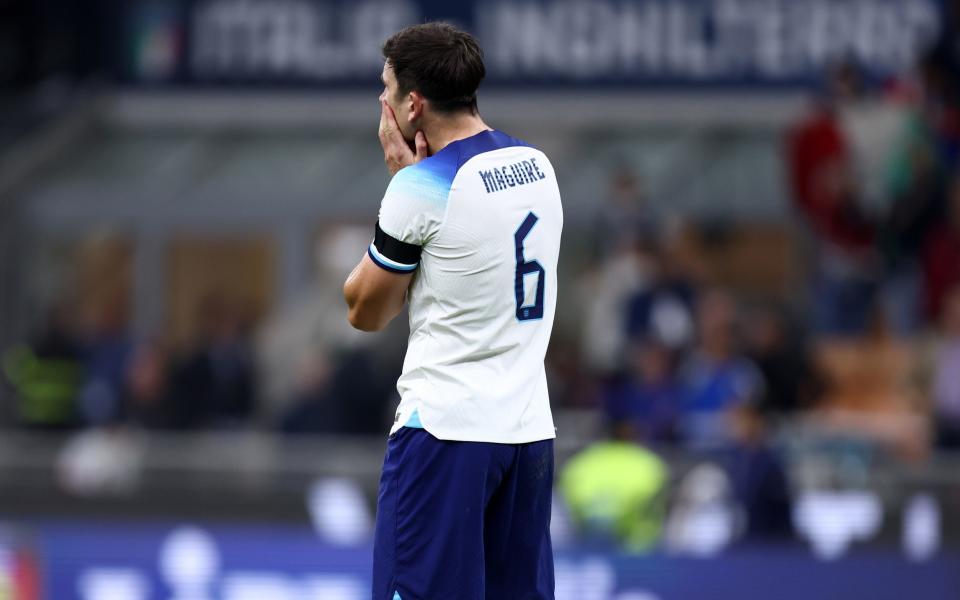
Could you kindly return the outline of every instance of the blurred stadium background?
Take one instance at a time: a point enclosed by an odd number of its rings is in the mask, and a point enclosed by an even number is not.
[[[376,484],[405,344],[405,322],[375,336],[352,332],[345,320],[340,283],[369,240],[387,177],[377,139],[380,45],[389,33],[411,23],[444,18],[474,31],[487,51],[488,75],[479,103],[487,121],[542,148],[556,163],[566,212],[559,306],[547,367],[559,433],[554,536],[557,554],[557,597],[563,600],[960,599],[960,3],[949,0],[478,0],[450,3],[433,0],[0,0],[0,600],[367,599]]]

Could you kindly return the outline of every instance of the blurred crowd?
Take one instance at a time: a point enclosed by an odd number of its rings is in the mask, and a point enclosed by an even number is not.
[[[789,432],[812,431],[849,456],[863,448],[908,464],[929,456],[932,450],[960,448],[960,22],[960,12],[956,12],[914,73],[897,81],[873,81],[853,63],[843,62],[830,72],[810,109],[785,133],[783,160],[795,221],[779,231],[795,249],[795,264],[780,265],[794,283],[785,291],[747,277],[732,281],[715,257],[725,247],[743,245],[748,261],[763,264],[762,253],[777,254],[778,243],[747,246],[745,226],[718,232],[709,224],[680,221],[663,211],[669,200],[649,197],[641,179],[627,168],[616,170],[593,234],[594,259],[581,280],[581,355],[589,377],[572,368],[570,358],[554,366],[566,376],[567,401],[601,406],[609,435],[570,460],[559,482],[566,502],[582,529],[642,550],[658,539],[668,547],[710,548],[710,538],[695,540],[688,534],[726,531],[725,537],[754,543],[794,536]],[[668,456],[678,445],[701,466],[679,472]],[[674,491],[669,515],[663,496],[672,478]],[[739,508],[731,513],[722,509],[727,501]]]
[[[296,350],[287,353],[284,346],[292,343],[281,339],[277,349],[277,322],[258,323],[239,303],[222,294],[213,292],[198,305],[194,338],[177,343],[161,334],[142,339],[132,334],[121,303],[107,305],[95,318],[78,318],[77,305],[67,304],[54,308],[36,337],[5,352],[2,369],[16,396],[16,418],[22,427],[44,430],[72,430],[93,427],[132,426],[152,430],[227,430],[263,428],[292,433],[382,433],[390,419],[392,392],[403,349],[395,351],[396,359],[378,365],[378,355],[361,346],[339,345],[335,338],[314,343],[293,341]],[[310,332],[313,324],[308,322],[300,326]]]
[[[782,264],[782,271],[796,280],[786,291],[730,280],[714,260],[718,247],[738,245],[750,226],[729,226],[719,233],[709,224],[681,221],[664,210],[668,199],[648,198],[641,178],[625,167],[614,172],[608,198],[599,212],[593,238],[594,260],[581,280],[582,358],[595,381],[587,386],[612,423],[631,426],[648,443],[681,443],[691,447],[713,446],[725,437],[722,413],[734,407],[751,406],[768,418],[835,407],[929,415],[937,445],[955,447],[958,427],[957,332],[960,307],[960,57],[957,47],[957,22],[951,22],[913,75],[897,81],[873,82],[852,63],[838,63],[808,111],[785,133],[783,162],[796,219],[778,232],[796,250],[791,264]],[[745,262],[763,263],[763,251],[776,252],[779,243],[750,246]]]

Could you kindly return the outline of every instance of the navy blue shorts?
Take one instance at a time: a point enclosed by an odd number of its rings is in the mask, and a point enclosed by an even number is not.
[[[551,510],[553,470],[553,439],[517,445],[475,442],[440,441],[423,429],[403,427],[389,439],[379,491],[375,537],[372,600],[552,600],[554,596],[553,558],[549,529]]]

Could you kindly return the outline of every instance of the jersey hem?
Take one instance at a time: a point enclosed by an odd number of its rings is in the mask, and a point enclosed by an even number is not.
[[[438,431],[434,428],[425,426],[422,429],[436,438],[443,441],[478,442],[485,443],[514,444],[523,444],[554,439],[556,439],[557,435],[556,431],[548,433],[544,432],[515,435],[497,435],[481,434],[473,435],[469,434]],[[407,425],[398,424],[391,430],[390,435],[392,435]]]
[[[406,405],[398,407],[397,418],[390,430],[389,435],[393,435],[401,429],[405,427],[415,413],[418,417],[420,427],[416,428],[424,430],[439,440],[448,441],[479,442],[509,444],[523,444],[557,438],[556,428],[551,418],[548,430],[541,424],[535,429],[531,429],[516,433],[472,433],[460,431],[450,431],[442,427],[438,429],[429,423],[430,418],[424,419],[424,412],[419,402],[413,401]]]

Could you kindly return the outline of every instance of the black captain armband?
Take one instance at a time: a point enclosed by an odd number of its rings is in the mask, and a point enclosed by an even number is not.
[[[375,229],[374,239],[368,250],[368,254],[373,262],[379,266],[389,271],[402,274],[411,273],[419,266],[421,247],[416,245],[400,241],[385,233],[377,223]]]

